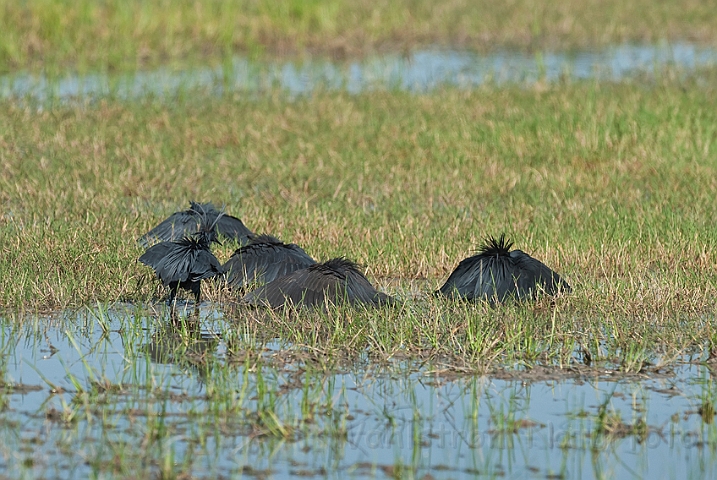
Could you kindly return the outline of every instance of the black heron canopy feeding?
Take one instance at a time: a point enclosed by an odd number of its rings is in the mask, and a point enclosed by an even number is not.
[[[137,240],[144,249],[155,243],[176,241],[203,228],[211,225],[215,235],[212,241],[216,241],[216,236],[222,236],[235,241],[241,245],[247,244],[253,234],[238,218],[225,214],[214,208],[213,203],[198,203],[191,201],[189,210],[176,212]]]
[[[243,303],[256,306],[267,306],[275,309],[287,306],[306,307],[322,307],[328,304],[365,304],[369,306],[376,306],[395,303],[393,298],[376,290],[361,272],[355,263],[340,256],[323,263],[313,265],[278,278],[271,282],[245,295],[242,299]]]
[[[482,299],[501,302],[509,298],[520,300],[534,299],[539,292],[552,295],[560,291],[570,292],[571,288],[567,282],[543,263],[520,250],[509,251],[513,244],[502,234],[498,240],[490,236],[481,247],[478,254],[462,260],[442,287],[435,293],[464,298],[469,300]]]
[[[254,284],[261,285],[271,282],[277,278],[318,263],[301,248],[295,244],[287,244],[270,235],[260,235],[252,238],[248,244],[237,249],[223,266],[226,273],[229,285],[236,288],[244,289]]]
[[[140,262],[153,268],[165,287],[169,285],[170,289],[169,305],[173,302],[179,288],[189,290],[194,294],[198,305],[200,298],[200,281],[222,274],[224,270],[218,259],[210,252],[210,244],[215,233],[210,230],[201,230],[191,235],[187,235],[176,241],[167,241],[159,243],[151,247],[139,258]]]

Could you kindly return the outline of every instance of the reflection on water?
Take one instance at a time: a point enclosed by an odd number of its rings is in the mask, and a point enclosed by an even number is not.
[[[717,472],[717,428],[703,406],[714,403],[717,392],[710,368],[700,365],[684,365],[661,377],[626,378],[598,371],[592,376],[559,380],[502,380],[485,376],[453,376],[406,362],[379,366],[366,362],[333,375],[300,364],[283,369],[233,357],[241,348],[242,336],[217,313],[203,311],[199,319],[177,324],[130,309],[112,312],[96,310],[59,321],[39,319],[20,328],[0,319],[0,468],[11,476],[77,478],[109,469],[123,458],[139,470],[114,472],[125,476],[142,475],[162,467],[146,460],[172,458],[169,467],[188,476],[207,477],[247,475],[262,478],[342,477],[451,478],[474,476],[517,478],[706,478]],[[258,350],[274,357],[287,347],[271,343]]]
[[[717,50],[684,43],[642,46],[626,45],[599,50],[570,53],[536,53],[501,52],[484,55],[462,51],[444,50],[419,51],[407,56],[397,54],[378,56],[347,63],[335,63],[324,60],[308,60],[300,62],[263,62],[236,58],[222,66],[184,70],[160,69],[153,71],[119,75],[93,74],[80,76],[70,75],[52,81],[40,75],[16,74],[0,77],[0,97],[32,97],[39,100],[113,96],[130,99],[148,95],[171,97],[199,89],[219,94],[230,92],[258,93],[277,88],[292,94],[306,94],[320,89],[339,90],[355,93],[377,89],[395,89],[420,92],[447,85],[468,88],[489,82],[498,85],[508,83],[533,83],[539,80],[553,82],[562,79],[588,79],[615,81],[639,74],[653,74],[668,66],[685,71],[717,65]]]

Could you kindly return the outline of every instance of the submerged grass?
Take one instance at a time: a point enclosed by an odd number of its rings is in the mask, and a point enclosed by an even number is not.
[[[584,48],[627,42],[688,41],[716,44],[717,11],[708,3],[695,0],[677,2],[673,0],[645,1],[592,0],[583,2],[550,2],[542,0],[522,0],[504,3],[465,0],[439,3],[427,0],[406,0],[391,2],[324,0],[276,2],[251,0],[231,1],[166,0],[158,2],[108,0],[101,2],[90,0],[33,0],[21,2],[2,0],[0,4],[0,72],[28,69],[60,72],[69,67],[81,70],[131,70],[170,63],[224,61],[232,55],[298,54],[305,51],[338,57],[355,56],[382,50],[403,50],[423,46],[442,45],[482,49],[517,48],[534,50]]]
[[[215,201],[252,228],[299,244],[318,260],[344,255],[366,266],[367,276],[384,290],[399,297],[405,305],[373,312],[346,310],[297,317],[279,314],[263,318],[234,311],[240,330],[259,332],[324,353],[339,352],[358,355],[368,350],[384,358],[399,354],[436,354],[461,359],[469,368],[494,364],[568,366],[579,350],[587,363],[600,358],[628,372],[714,350],[715,266],[715,139],[717,135],[715,71],[687,80],[677,75],[647,82],[596,85],[589,82],[551,86],[487,88],[472,91],[444,90],[425,95],[380,91],[357,95],[326,92],[291,100],[278,93],[262,97],[190,95],[172,102],[149,99],[130,103],[108,100],[87,103],[37,106],[5,99],[0,108],[0,196],[4,209],[0,218],[0,305],[8,311],[33,311],[82,306],[96,302],[147,301],[163,294],[150,270],[135,261],[141,253],[135,239],[190,200]],[[572,285],[575,293],[525,306],[511,305],[499,308],[440,300],[430,296],[455,266],[489,235],[506,231],[517,245],[561,273]],[[231,303],[234,294],[210,285],[204,290],[212,301]],[[233,249],[227,244],[216,253],[224,262]]]
[[[88,471],[107,478],[147,477],[324,476],[343,471],[418,477],[427,469],[439,475],[467,473],[499,476],[527,468],[558,468],[564,477],[568,468],[540,458],[547,452],[572,464],[590,458],[597,469],[623,462],[632,469],[627,450],[645,460],[649,451],[681,458],[690,441],[715,446],[710,407],[714,402],[714,386],[704,365],[704,382],[660,394],[647,392],[638,384],[616,380],[603,371],[587,373],[577,382],[539,382],[534,375],[506,383],[492,376],[457,376],[438,359],[410,359],[394,357],[395,362],[376,361],[364,355],[337,368],[330,361],[341,354],[324,355],[320,350],[330,341],[288,350],[261,336],[274,333],[271,319],[256,327],[256,334],[248,331],[253,322],[245,322],[242,329],[205,315],[201,325],[184,318],[176,328],[169,328],[164,317],[145,314],[141,307],[113,307],[100,304],[65,320],[65,329],[19,325],[0,319],[1,332],[13,331],[13,335],[0,338],[0,351],[15,350],[6,358],[11,365],[5,388],[10,407],[4,410],[0,457],[9,476],[87,476]],[[41,354],[49,336],[57,343],[58,352],[48,358]],[[221,331],[221,347],[207,342],[207,329]],[[22,378],[45,385],[30,391],[16,380]],[[672,415],[675,431],[668,432],[664,420]],[[587,387],[563,397],[560,388],[578,388]],[[711,456],[699,469],[713,471]],[[647,390],[661,385],[658,380],[645,382]],[[23,364],[43,375],[23,373]],[[560,403],[571,399],[574,404],[561,410]],[[540,455],[521,458],[536,447]],[[96,318],[111,319],[103,329]],[[517,459],[505,464],[505,455],[514,455]],[[361,315],[345,329],[364,321]],[[597,402],[584,398],[594,391]]]

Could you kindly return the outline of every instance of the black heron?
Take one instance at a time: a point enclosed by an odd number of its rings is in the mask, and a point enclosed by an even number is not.
[[[140,262],[153,268],[165,287],[170,286],[170,296],[167,303],[172,304],[180,287],[190,291],[195,295],[197,306],[200,299],[200,286],[201,280],[223,274],[224,270],[218,259],[210,252],[210,245],[215,236],[214,230],[203,229],[190,235],[186,235],[176,241],[165,241],[152,246],[139,258]]]
[[[298,270],[278,278],[267,284],[245,295],[242,299],[243,303],[256,306],[266,306],[275,309],[292,305],[298,307],[323,307],[329,303],[338,304],[346,302],[350,304],[363,304],[370,306],[390,305],[396,302],[393,298],[376,290],[361,272],[355,263],[342,257],[339,257]]]
[[[240,219],[223,213],[216,209],[212,203],[199,203],[190,201],[190,209],[176,212],[137,240],[140,245],[146,248],[155,243],[176,241],[188,234],[192,234],[200,229],[204,225],[212,225],[215,235],[213,242],[220,235],[243,245],[247,243],[253,234]]]
[[[248,244],[237,249],[223,266],[226,273],[228,284],[234,288],[245,289],[252,285],[261,285],[271,282],[277,278],[318,263],[300,247],[294,243],[287,244],[270,235],[260,235],[252,238]]]
[[[518,300],[534,299],[539,292],[553,295],[559,291],[570,292],[571,288],[567,282],[543,263],[520,250],[510,250],[513,244],[502,234],[498,240],[490,236],[479,249],[479,253],[461,261],[445,283],[436,293],[471,300],[503,301],[510,298]]]

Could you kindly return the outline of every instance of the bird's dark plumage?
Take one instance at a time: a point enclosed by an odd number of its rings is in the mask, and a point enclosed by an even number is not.
[[[497,240],[491,236],[481,247],[478,254],[462,260],[437,293],[449,296],[461,297],[470,300],[479,299],[503,301],[511,297],[520,300],[533,299],[540,291],[552,295],[560,290],[569,292],[572,288],[560,276],[538,260],[520,250],[509,251],[513,243],[507,240],[504,234]]]
[[[374,306],[394,303],[393,298],[376,290],[367,279],[359,270],[357,265],[349,260],[339,257],[320,264],[316,264],[281,277],[245,295],[242,300],[246,304],[276,308],[291,306],[322,307],[328,303],[337,304],[347,302],[351,304],[361,303]]]
[[[215,209],[212,203],[197,203],[192,201],[188,210],[176,212],[163,221],[154,228],[138,239],[138,243],[145,248],[155,243],[176,241],[188,234],[192,234],[205,226],[212,226],[214,233],[236,241],[241,245],[246,244],[253,234],[243,223],[240,219],[223,213]]]
[[[228,283],[233,287],[242,289],[254,284],[265,284],[290,273],[311,266],[317,262],[296,244],[286,244],[271,235],[261,235],[252,238],[249,244],[236,250],[223,267],[226,272]]]
[[[139,261],[153,268],[164,286],[170,286],[170,293],[169,304],[173,301],[179,288],[183,288],[191,291],[199,302],[201,280],[213,277],[222,274],[224,270],[218,260],[211,252],[209,247],[213,236],[213,231],[202,230],[191,235],[182,237],[179,241],[162,242],[151,247],[140,257]]]

